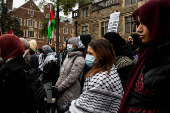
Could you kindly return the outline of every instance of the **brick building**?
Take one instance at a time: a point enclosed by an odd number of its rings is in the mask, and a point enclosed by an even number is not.
[[[36,40],[37,43],[39,48],[42,48],[43,45],[49,45],[52,47],[56,47],[56,33],[54,29],[54,37],[51,41],[50,39],[47,43],[47,37],[42,36],[39,32],[42,27],[42,22],[49,16],[50,4],[47,4],[44,9],[44,10],[43,14],[41,11],[33,1],[29,1],[24,4],[18,8],[12,9],[13,0],[7,0],[8,4],[9,4],[8,7],[10,10],[9,14],[11,15],[11,18],[15,17],[19,20],[21,28],[23,32],[23,37],[27,39],[28,40],[32,40],[32,39]],[[63,18],[65,19],[62,19],[62,23],[60,20],[60,29],[59,38],[60,38],[59,42],[61,43],[68,38],[72,37],[72,19],[69,19],[62,17],[59,18]]]
[[[147,0],[89,0],[89,1],[87,4],[80,6],[78,10],[73,11],[72,15],[73,21],[73,28],[74,26],[73,36],[78,36],[81,34],[90,34],[92,37],[92,39],[97,39],[102,37],[102,35],[106,33],[108,29],[108,25],[110,17],[110,13],[111,14],[116,10],[118,10],[120,13],[118,28],[119,35],[120,34],[123,38],[127,39],[130,34],[136,33],[136,26],[134,18],[132,17],[132,13],[139,7],[144,4]]]

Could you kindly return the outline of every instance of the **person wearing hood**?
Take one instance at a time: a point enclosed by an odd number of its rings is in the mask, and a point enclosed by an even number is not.
[[[142,113],[170,113],[170,109],[169,105],[170,99],[170,93],[169,89],[170,83],[170,31],[170,0],[150,0],[136,10],[133,15],[136,20],[137,26],[137,31],[140,37],[139,46],[139,51],[138,60],[131,72],[128,79],[124,95],[119,112],[120,113],[137,113],[135,112]]]
[[[130,46],[133,53],[134,59],[138,60],[136,59],[138,59],[138,54],[139,40],[139,34],[133,34],[129,36],[128,39],[127,44]]]
[[[78,37],[82,42],[85,47],[85,51],[84,49],[82,56],[83,54],[84,59],[87,53],[88,44],[91,42],[91,36],[88,34],[83,34]]]
[[[93,41],[89,43],[87,51],[88,53],[86,56],[85,61],[88,66],[92,67],[92,68],[85,76],[85,81],[83,89],[83,93],[81,94],[79,98],[76,99],[71,102],[71,106],[69,107],[69,111],[66,113],[116,113],[119,109],[123,95],[123,87],[122,87],[120,78],[117,72],[117,70],[114,64],[115,64],[116,60],[116,56],[111,44],[109,41],[103,39],[99,39]]]
[[[77,57],[77,55],[81,55],[82,53],[83,52],[79,50],[83,50],[81,49],[85,48],[81,41],[81,40],[76,37],[73,37],[68,40],[67,48],[68,54],[68,61],[64,60],[64,63],[65,65],[62,71],[60,71],[60,75],[58,81],[57,79],[56,85],[58,88],[58,90],[61,95],[59,96],[58,103],[58,107],[57,112],[64,112],[65,110],[64,106],[68,103],[68,101],[74,97],[78,97],[80,95],[81,91],[81,87],[79,79],[83,78],[82,77],[83,72],[85,64],[85,61],[83,57]]]
[[[137,61],[133,59],[133,54],[129,46],[127,45],[125,40],[118,34],[114,32],[109,32],[107,33],[103,36],[103,37],[109,41],[112,45],[116,55],[116,61],[115,66],[117,69],[117,71],[120,77],[123,88],[124,89],[125,89],[127,80],[129,76],[131,70],[135,64],[136,62]]]
[[[50,46],[49,45],[45,45],[41,48],[43,48],[43,55],[38,59],[41,59],[41,65],[40,63],[39,68],[42,72],[40,76],[42,82],[44,82],[44,83],[49,81],[54,83],[53,84],[53,86],[56,80],[56,76],[58,75],[55,75],[56,59],[53,54],[52,52],[53,52]]]
[[[19,113],[23,113],[24,109],[26,93],[25,91],[26,87],[26,82],[24,69],[26,65],[26,63],[23,57],[24,51],[25,53],[25,48],[23,44],[17,36],[12,34],[6,34],[1,36],[0,37],[0,57],[4,58],[3,59],[2,66],[0,69],[0,82],[1,80],[0,87],[1,91],[0,96],[2,97],[1,100],[2,105],[1,106],[1,111],[8,113],[13,113],[11,112]]]
[[[40,57],[38,58],[42,60],[41,64],[39,65],[39,69],[40,69],[42,73],[40,75],[39,80],[43,83],[47,96],[47,105],[51,105],[52,105],[53,101],[52,103],[53,94],[52,96],[52,90],[48,90],[51,89],[51,86],[54,86],[57,79],[59,75],[56,74],[57,70],[56,69],[56,60],[53,54],[52,53],[53,51],[49,45],[45,45],[42,47],[43,51],[44,54]],[[50,106],[49,106],[48,110],[52,109],[50,107]]]

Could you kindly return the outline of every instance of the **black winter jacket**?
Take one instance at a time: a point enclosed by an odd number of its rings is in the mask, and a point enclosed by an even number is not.
[[[138,108],[146,109],[148,112],[150,108],[152,112],[155,108],[155,112],[160,110],[160,113],[161,113],[166,110],[167,113],[170,113],[170,103],[169,105],[170,99],[170,43],[168,43],[158,47],[157,50],[150,58],[145,64],[144,75],[144,87],[149,90],[149,93],[146,95],[139,93],[135,91],[132,94],[131,100],[130,103],[130,108]]]
[[[3,65],[0,69],[0,88],[1,90],[0,94],[1,100],[1,111],[5,112],[6,113],[21,113],[23,112],[25,96],[25,89],[26,83],[25,76],[22,72],[26,64],[25,61],[21,55],[10,60]]]

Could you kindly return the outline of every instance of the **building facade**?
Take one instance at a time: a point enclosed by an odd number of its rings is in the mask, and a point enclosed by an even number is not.
[[[144,4],[147,0],[89,0],[89,3],[88,3],[84,5],[80,6],[78,10],[73,11],[72,15],[73,19],[73,28],[74,26],[73,36],[78,36],[82,34],[89,34],[91,35],[93,40],[96,39],[100,38],[107,32],[109,23],[110,15],[111,14],[116,10],[120,12],[118,28],[118,31],[121,36],[127,40],[128,36],[131,34],[136,33],[136,26],[134,18],[132,17],[132,13],[139,7]]]
[[[49,45],[52,47],[56,47],[56,30],[53,31],[54,36],[52,39],[47,42],[47,38],[46,36],[42,36],[39,32],[42,28],[42,23],[49,17],[50,5],[51,4],[46,4],[48,5],[44,6],[44,12],[41,12],[41,11],[36,4],[32,1],[29,1],[27,2],[18,8],[12,10],[12,5],[8,6],[11,10],[9,13],[11,16],[12,19],[14,17],[18,18],[18,19],[20,23],[21,29],[23,32],[23,38],[27,39],[28,41],[33,39],[36,40],[37,44],[38,44],[38,48],[43,48],[41,47],[45,45]],[[65,39],[72,37],[72,33],[71,35],[70,29],[72,29],[72,20],[66,19],[65,20],[63,19],[62,23],[60,20],[60,28],[59,39],[60,37],[59,43],[63,43]],[[7,0],[8,4],[12,4],[13,2],[13,0]],[[63,18],[62,16],[61,18]]]

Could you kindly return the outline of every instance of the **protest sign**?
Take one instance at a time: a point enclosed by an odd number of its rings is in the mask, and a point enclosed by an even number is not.
[[[119,18],[120,12],[114,12],[116,13],[112,13],[110,16],[109,24],[108,27],[108,31],[106,32],[116,32],[117,33],[118,24],[119,22]]]

